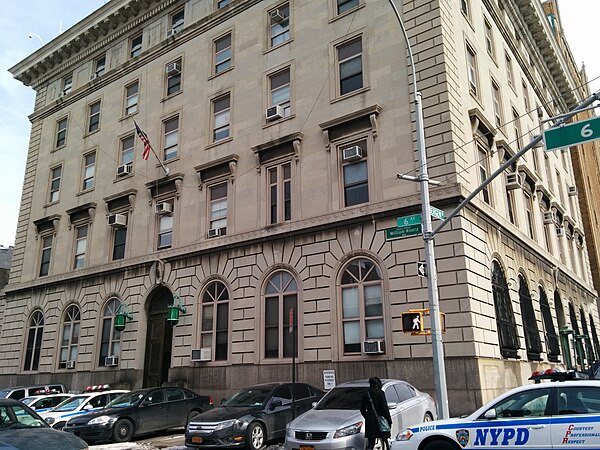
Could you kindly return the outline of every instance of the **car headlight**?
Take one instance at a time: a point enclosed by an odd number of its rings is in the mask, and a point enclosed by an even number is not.
[[[396,440],[399,441],[406,441],[410,440],[413,434],[414,434],[410,428],[407,428],[398,433],[397,437],[396,435]]]
[[[296,430],[288,426],[286,428],[286,433],[287,437],[294,438],[295,438],[295,434]]]
[[[45,420],[48,424],[52,425],[55,421],[56,420],[52,417],[49,417],[45,418]]]
[[[107,415],[103,415],[103,416],[96,417],[92,419],[87,423],[90,425],[103,425],[112,424],[115,420],[115,419]]]
[[[233,426],[236,422],[236,420],[234,419],[232,420],[226,420],[228,421],[221,422],[215,427],[215,431],[228,428]]]
[[[336,430],[335,434],[334,434],[333,438],[340,438],[360,433],[363,422],[361,421],[346,427]]]

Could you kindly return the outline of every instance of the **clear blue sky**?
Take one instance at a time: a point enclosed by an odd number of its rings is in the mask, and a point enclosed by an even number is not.
[[[32,111],[34,99],[33,90],[13,79],[8,69],[41,47],[42,41],[47,43],[63,31],[70,27],[104,4],[105,0],[30,0],[26,1],[4,0],[2,15],[0,15],[0,42],[4,43],[0,56],[0,154],[1,185],[0,202],[0,245],[6,246],[14,244],[15,234],[30,131],[30,124],[27,117]],[[567,38],[577,63],[585,62],[589,79],[597,78],[592,85],[593,90],[600,90],[600,58],[597,51],[597,43],[594,38],[600,16],[600,0],[560,0],[559,6]],[[27,37],[34,32],[37,36]]]

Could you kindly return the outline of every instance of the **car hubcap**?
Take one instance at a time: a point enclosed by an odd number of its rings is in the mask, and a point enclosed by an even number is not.
[[[263,433],[261,428],[257,426],[252,431],[252,443],[254,448],[257,449],[261,448],[263,444]]]
[[[119,434],[121,438],[123,438],[127,437],[128,433],[128,426],[126,425],[121,425],[119,429]]]

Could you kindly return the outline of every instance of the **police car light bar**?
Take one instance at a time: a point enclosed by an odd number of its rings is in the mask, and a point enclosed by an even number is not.
[[[97,385],[87,386],[84,391],[86,393],[93,392],[97,392],[106,390],[110,389],[110,388],[109,384],[105,384],[103,385]]]
[[[543,371],[537,371],[533,372],[529,379],[535,381],[535,383],[539,383],[543,380],[557,381],[578,380],[585,380],[589,379],[589,375],[583,372],[572,370],[566,371],[560,368],[551,368]]]

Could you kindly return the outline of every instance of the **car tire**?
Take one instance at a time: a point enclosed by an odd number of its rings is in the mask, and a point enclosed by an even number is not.
[[[424,414],[423,422],[428,422],[433,421],[433,417],[431,413],[428,412]]]
[[[113,441],[119,443],[126,442],[130,441],[133,437],[134,433],[134,425],[130,420],[126,419],[119,419],[115,424],[113,430]]]
[[[423,450],[457,450],[461,447],[459,447],[448,441],[439,440],[435,440],[426,444],[423,448]]]
[[[186,423],[186,427],[192,419],[202,413],[201,412],[201,411],[194,410],[189,412],[187,418]]]
[[[265,446],[264,445],[266,440],[264,427],[259,423],[254,422],[249,425],[247,431],[247,437],[246,448],[249,450],[258,450]]]

